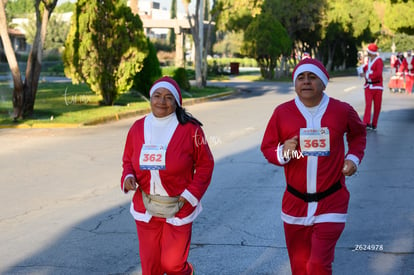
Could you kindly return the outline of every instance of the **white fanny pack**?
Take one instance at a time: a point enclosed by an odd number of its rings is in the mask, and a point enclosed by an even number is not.
[[[175,197],[164,196],[156,195],[150,195],[141,190],[144,205],[149,214],[158,217],[165,218],[169,218],[174,217],[177,212],[182,208],[184,202],[179,201],[179,196]]]

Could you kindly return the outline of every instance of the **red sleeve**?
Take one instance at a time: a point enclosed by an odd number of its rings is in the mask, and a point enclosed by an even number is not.
[[[137,122],[130,128],[130,129],[127,136],[124,149],[122,161],[122,165],[123,169],[121,179],[121,189],[124,190],[123,184],[126,176],[130,174],[134,175],[134,177],[136,177],[134,167],[133,169],[133,164],[132,159],[135,148],[135,146],[137,146],[136,142],[133,141],[136,140],[136,136],[139,132],[138,131],[139,126]]]
[[[190,185],[187,186],[187,190],[192,194],[199,200],[201,200],[209,185],[211,181],[214,165],[214,160],[203,131],[201,127],[199,126],[195,128],[194,135],[193,149],[194,155],[193,153],[194,173],[193,178]]]
[[[261,146],[261,150],[264,156],[268,161],[269,162],[276,165],[282,165],[278,160],[277,155],[277,151],[280,141],[279,137],[279,133],[277,125],[277,108],[273,113],[269,121],[264,134]]]
[[[356,111],[349,105],[348,116],[348,127],[346,136],[348,145],[348,153],[346,154],[351,154],[356,156],[361,161],[364,155],[364,151],[366,146],[366,128],[359,117]]]

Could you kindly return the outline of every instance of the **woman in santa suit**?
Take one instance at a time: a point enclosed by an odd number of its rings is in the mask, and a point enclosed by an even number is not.
[[[368,63],[363,66],[363,72],[359,75],[365,78],[364,90],[365,94],[365,110],[363,120],[368,130],[376,130],[381,109],[383,88],[383,69],[384,65],[382,60],[378,54],[378,48],[376,44],[372,43],[367,46]],[[373,115],[372,113],[372,102],[374,105]]]
[[[404,60],[405,59],[403,54],[400,52],[398,52],[396,58],[395,56],[395,60],[391,63],[391,66],[394,70],[395,68],[395,74],[397,74],[398,76],[400,68]]]
[[[164,77],[154,83],[150,90],[151,113],[143,118],[136,121],[130,129],[127,137],[123,157],[123,171],[121,179],[121,188],[126,193],[133,190],[134,194],[132,201],[130,211],[136,222],[139,244],[139,251],[143,275],[181,274],[185,275],[194,273],[192,264],[187,261],[191,239],[192,223],[202,210],[201,200],[210,183],[214,165],[214,160],[201,127],[201,123],[183,109],[180,88],[172,78]]]
[[[407,95],[408,94],[411,94],[414,82],[414,61],[411,50],[407,51],[407,58],[404,59],[401,66],[400,67],[400,72],[404,73],[405,75],[405,81],[406,86],[405,86]]]
[[[293,71],[293,80],[297,97],[276,107],[269,121],[262,140],[261,149],[265,157],[270,163],[284,167],[287,187],[282,200],[282,211],[281,216],[284,223],[285,238],[293,275],[332,274],[332,263],[334,259],[335,246],[344,228],[346,219],[349,199],[349,193],[345,184],[345,176],[350,176],[354,174],[364,154],[366,142],[366,129],[355,110],[348,104],[329,97],[324,91],[328,82],[329,75],[322,63],[315,59],[308,58],[300,61]],[[345,155],[344,135],[346,135],[348,150]]]

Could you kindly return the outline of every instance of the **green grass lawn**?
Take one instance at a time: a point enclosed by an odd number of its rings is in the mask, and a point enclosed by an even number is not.
[[[122,117],[149,111],[149,103],[147,99],[137,92],[132,91],[121,95],[116,101],[113,106],[101,106],[99,102],[102,96],[93,94],[85,84],[75,85],[68,83],[40,83],[38,89],[35,103],[34,114],[32,118],[21,120],[14,122],[12,118],[12,89],[8,83],[4,82],[0,84],[0,126],[29,127],[35,127],[39,125],[49,124],[50,126],[63,124],[75,126],[93,124],[110,120],[118,119]],[[230,91],[232,89],[226,88],[208,87],[200,90],[193,86],[190,93],[183,93],[183,99],[202,97],[214,94]]]
[[[8,82],[0,82],[0,127],[29,127],[56,126],[60,125],[71,126],[89,125],[138,114],[143,114],[149,111],[149,102],[144,96],[137,92],[132,91],[120,95],[113,106],[100,106],[101,96],[90,91],[86,84],[74,85],[70,83],[51,83],[41,82],[39,85],[35,103],[34,113],[33,117],[15,122],[12,120],[12,89]],[[186,99],[205,97],[221,93],[232,92],[231,88],[208,87],[200,89],[196,87],[192,87],[190,92],[183,91],[183,99],[185,104]],[[263,81],[259,73],[256,71],[242,73],[236,76],[223,75],[208,79],[210,80],[226,81],[232,78],[251,81]],[[276,81],[291,81],[291,77],[275,80]]]

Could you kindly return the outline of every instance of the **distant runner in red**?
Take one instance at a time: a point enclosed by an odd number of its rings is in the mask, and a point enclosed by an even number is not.
[[[366,129],[353,107],[346,103],[330,97],[324,92],[328,83],[329,75],[322,63],[315,59],[307,58],[300,61],[293,71],[293,80],[297,97],[276,107],[269,121],[262,140],[261,149],[265,157],[270,163],[284,167],[287,186],[282,202],[282,211],[281,216],[284,223],[285,238],[289,256],[292,274],[297,275],[332,274],[332,264],[334,257],[335,246],[345,226],[348,206],[350,196],[345,184],[345,176],[350,176],[354,174],[363,157],[366,144]],[[346,136],[348,150],[345,154],[344,135]]]
[[[407,52],[407,58],[404,59],[401,66],[400,67],[400,72],[403,72],[405,76],[406,89],[406,93],[408,94],[412,94],[412,92],[414,81],[414,61],[411,50],[410,50],[408,51]]]
[[[383,69],[384,65],[382,60],[378,53],[378,48],[376,44],[372,43],[367,46],[368,63],[363,66],[363,71],[360,76],[365,78],[365,82],[364,87],[365,91],[365,110],[363,118],[363,121],[366,126],[368,130],[376,130],[377,128],[379,116],[381,109],[383,89]],[[374,110],[372,115],[372,102]]]
[[[405,58],[403,54],[400,52],[398,52],[396,57],[395,58],[395,59],[391,65],[392,68],[395,69],[394,73],[398,74],[401,66]]]

